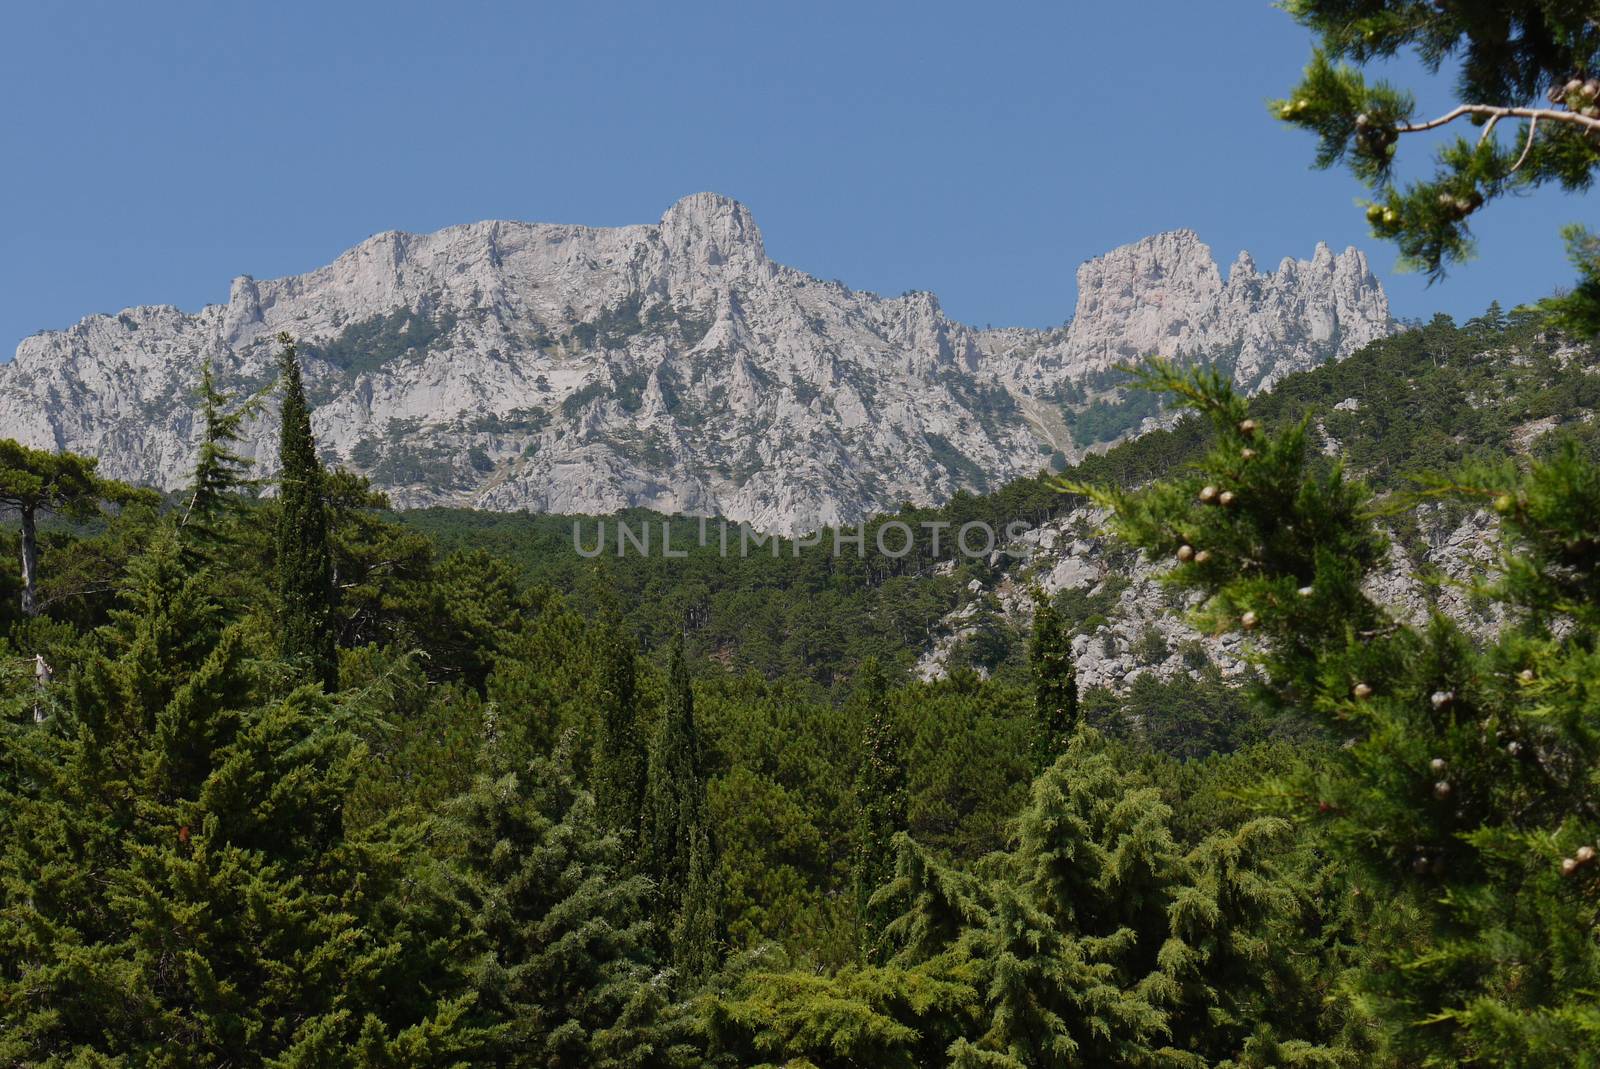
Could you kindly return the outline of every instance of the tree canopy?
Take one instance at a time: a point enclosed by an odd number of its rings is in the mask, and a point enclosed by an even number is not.
[[[1588,191],[1600,161],[1600,27],[1591,4],[1546,0],[1494,3],[1340,0],[1287,0],[1285,9],[1316,36],[1315,52],[1300,84],[1271,107],[1280,119],[1317,135],[1317,166],[1344,165],[1373,192],[1365,211],[1374,234],[1397,244],[1404,263],[1436,278],[1473,252],[1470,219],[1497,199],[1551,186]],[[1576,288],[1547,305],[1566,328],[1591,334],[1600,321],[1600,264],[1593,237],[1576,225],[1567,231],[1569,252],[1581,275]],[[1416,55],[1429,73],[1452,73],[1457,104],[1437,115],[1419,115],[1414,93],[1365,71],[1405,52]],[[1466,125],[1475,131],[1449,138],[1436,151],[1431,175],[1403,178],[1404,147],[1431,131],[1453,131]]]

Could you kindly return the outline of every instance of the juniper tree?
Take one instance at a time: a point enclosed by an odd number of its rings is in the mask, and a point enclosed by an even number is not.
[[[323,473],[310,423],[310,407],[304,391],[295,343],[287,334],[279,334],[279,366],[282,392],[277,560],[277,591],[280,602],[280,647],[285,658],[303,665],[308,678],[319,681],[331,692],[337,685],[337,658],[334,613],[334,586]]]
[[[1375,235],[1397,243],[1404,263],[1438,278],[1448,263],[1471,256],[1470,218],[1494,200],[1554,184],[1568,191],[1587,191],[1600,164],[1600,29],[1592,4],[1542,0],[1493,3],[1420,3],[1415,0],[1290,0],[1282,6],[1316,36],[1316,50],[1301,82],[1272,108],[1282,120],[1318,135],[1317,166],[1326,168],[1342,162],[1374,193],[1365,211]],[[1418,116],[1414,95],[1387,82],[1369,80],[1361,68],[1412,50],[1432,73],[1456,62],[1457,105],[1434,117]],[[1594,333],[1600,326],[1600,240],[1576,227],[1567,230],[1569,252],[1580,271],[1581,285],[1550,306],[1567,325]],[[1460,123],[1477,127],[1472,137],[1457,136],[1439,149],[1431,177],[1402,184],[1396,177],[1401,145]]]
[[[1053,602],[1039,590],[1034,593],[1035,609],[1029,653],[1035,695],[1033,735],[1031,745],[1035,771],[1042,770],[1064,749],[1078,723],[1078,698],[1076,678],[1068,630]]]
[[[878,955],[878,937],[887,918],[871,904],[874,893],[892,877],[895,868],[893,838],[907,829],[908,779],[904,759],[905,746],[888,699],[886,680],[876,658],[869,658],[862,666],[857,700],[863,720],[860,757],[855,780],[856,822],[852,877],[862,931],[862,951],[870,957]]]
[[[720,938],[721,921],[720,894],[713,876],[718,863],[707,820],[701,744],[694,718],[693,695],[680,637],[671,652],[664,713],[650,746],[641,845],[645,871],[654,881],[655,919],[659,935],[674,962],[690,980],[700,978],[697,967],[714,957],[710,949]]]
[[[414,865],[417,833],[395,828],[357,837],[344,831],[343,805],[363,753],[319,692],[308,686],[278,697],[243,625],[227,626],[208,590],[207,572],[187,564],[170,533],[130,565],[115,622],[100,635],[101,646],[75,672],[64,708],[39,729],[0,736],[10,766],[27,770],[0,800],[6,833],[0,840],[0,1055],[7,1064],[362,1065],[453,1065],[477,1055],[482,1034],[463,1017],[468,1000],[450,965],[458,947],[446,898],[429,894]]]
[[[480,1007],[501,1023],[484,1064],[506,1067],[591,1066],[600,1069],[664,1064],[668,1046],[660,1019],[663,999],[651,982],[654,966],[647,877],[628,873],[630,859],[625,840],[601,824],[591,795],[579,787],[570,763],[573,737],[568,736],[554,755],[516,761],[496,738],[486,741],[480,753],[480,771],[470,790],[447,806],[439,828],[470,914],[475,947],[470,973]]]
[[[1386,554],[1367,491],[1308,447],[1305,421],[1268,431],[1249,416],[1247,404],[1217,377],[1158,365],[1144,377],[1210,419],[1214,445],[1192,471],[1134,492],[1081,487],[1113,510],[1120,534],[1155,558],[1175,561],[1169,582],[1207,597],[1196,623],[1208,632],[1243,631],[1254,637],[1267,700],[1321,717],[1346,742],[1318,767],[1285,781],[1278,794],[1280,813],[1314,823],[1349,868],[1354,886],[1382,906],[1367,925],[1358,985],[1382,1026],[1383,1055],[1403,1064],[1559,1064],[1587,1046],[1600,1025],[1600,948],[1591,937],[1600,915],[1599,833],[1600,725],[1592,698],[1600,624],[1600,471],[1571,444],[1521,470],[1511,463],[1425,479],[1420,492],[1491,510],[1498,519],[1505,552],[1497,576],[1478,592],[1506,610],[1508,623],[1490,641],[1477,644],[1437,610],[1417,626],[1370,597],[1364,582]]]

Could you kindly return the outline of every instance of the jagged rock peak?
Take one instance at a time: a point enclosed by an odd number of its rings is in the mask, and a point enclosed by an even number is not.
[[[1209,250],[1191,230],[1160,233],[1083,264],[1077,315],[1062,329],[978,331],[948,318],[931,292],[888,298],[824,281],[770,261],[750,210],[728,196],[698,192],[668,207],[658,222],[610,228],[489,220],[418,235],[395,230],[370,237],[318,270],[274,280],[233,279],[225,302],[189,314],[167,305],[133,309],[24,339],[12,364],[0,367],[0,432],[31,445],[98,455],[106,475],[173,489],[188,480],[195,448],[194,387],[209,360],[223,389],[252,394],[273,382],[275,335],[286,330],[299,340],[318,440],[328,460],[366,474],[399,505],[455,504],[494,509],[600,514],[631,506],[724,517],[785,534],[858,519],[911,502],[927,505],[1037,471],[1052,452],[1074,450],[1059,400],[1099,369],[1155,351],[1175,355],[1224,351],[1247,387],[1345,352],[1389,329],[1386,300],[1359,253],[1319,254],[1263,276],[1242,256],[1225,285]],[[249,425],[241,451],[258,459],[257,475],[271,478],[277,432],[270,411]]]
[[[675,254],[689,254],[701,262],[717,263],[726,260],[736,251],[743,250],[759,259],[766,257],[761,233],[747,207],[734,199],[714,192],[701,192],[684,197],[671,206],[662,216],[660,224],[663,243]]]
[[[1033,360],[1020,369],[1019,387],[1036,391],[1058,381],[1104,381],[1118,365],[1156,356],[1171,358],[1209,358],[1232,364],[1237,385],[1248,390],[1262,389],[1288,373],[1345,356],[1392,329],[1387,300],[1364,255],[1352,247],[1336,257],[1324,242],[1318,244],[1310,260],[1285,259],[1274,273],[1260,274],[1248,252],[1238,254],[1225,283],[1209,248],[1193,230],[1179,229],[1141,239],[1088,261],[1079,268],[1077,305],[1066,339],[1038,350]]]
[[[1222,281],[1209,247],[1191,230],[1182,229],[1154,235],[1085,262],[1077,271],[1078,297],[1073,319],[1074,353],[1082,360],[1093,361],[1097,355],[1116,353],[1111,363],[1154,350],[1170,357],[1190,337],[1222,289]]]

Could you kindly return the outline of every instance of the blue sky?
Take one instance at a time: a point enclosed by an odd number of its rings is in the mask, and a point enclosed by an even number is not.
[[[1584,217],[1581,203],[1554,193],[1495,208],[1479,226],[1480,259],[1435,287],[1393,272],[1393,250],[1368,238],[1348,175],[1310,171],[1311,141],[1269,119],[1263,102],[1288,90],[1309,52],[1309,37],[1283,13],[1257,0],[1120,3],[649,3],[152,3],[5,4],[0,23],[0,355],[29,333],[139,303],[171,303],[187,309],[225,300],[231,276],[274,277],[315,268],[376,231],[422,230],[491,217],[606,225],[655,220],[678,196],[710,188],[748,203],[775,259],[884,294],[929,288],[955,317],[975,324],[1053,325],[1071,313],[1076,265],[1108,248],[1166,228],[1195,228],[1225,267],[1242,247],[1266,268],[1286,255],[1309,256],[1316,241],[1365,247],[1401,316],[1473,315],[1495,297],[1508,304],[1541,296],[1568,279],[1556,227]]]

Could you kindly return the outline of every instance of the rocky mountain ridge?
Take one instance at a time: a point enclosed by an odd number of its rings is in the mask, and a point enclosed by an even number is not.
[[[249,394],[272,383],[276,334],[285,330],[298,340],[316,408],[314,427],[328,460],[367,474],[401,506],[451,504],[501,510],[603,513],[630,506],[730,518],[783,534],[854,521],[908,501],[929,504],[1039,470],[1054,452],[1076,455],[1070,403],[1107,390],[1112,365],[1150,353],[1228,364],[1242,387],[1260,389],[1288,372],[1344,356],[1391,329],[1385,295],[1359,250],[1317,252],[1264,275],[1242,256],[1224,283],[1207,247],[1189,230],[1156,235],[1083,265],[1075,318],[1060,330],[977,330],[950,319],[928,292],[887,298],[818,279],[770,260],[750,211],[734,200],[706,192],[679,200],[657,224],[609,228],[489,221],[418,235],[393,232],[373,236],[320,270],[277,280],[234,279],[227,302],[189,314],[168,305],[134,308],[28,338],[0,373],[0,428],[25,444],[100,456],[105,474],[171,489],[187,479],[197,433],[192,396],[204,361],[212,361],[223,387]],[[270,402],[250,425],[245,450],[270,477],[276,429]]]

